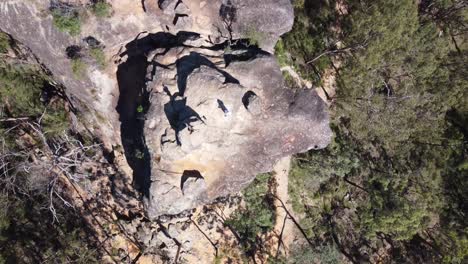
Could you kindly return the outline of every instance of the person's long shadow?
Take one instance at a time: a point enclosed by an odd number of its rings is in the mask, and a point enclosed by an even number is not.
[[[167,87],[164,87],[164,92],[170,97],[170,101],[164,105],[165,114],[172,128],[175,132],[175,137],[176,142],[179,146],[182,144],[179,137],[179,132],[186,128],[192,132],[193,127],[192,123],[199,121],[204,124],[205,123],[198,113],[193,109],[187,105],[187,98],[180,97],[178,92],[171,94]]]

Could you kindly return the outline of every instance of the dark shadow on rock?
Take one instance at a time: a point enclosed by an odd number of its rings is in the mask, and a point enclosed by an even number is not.
[[[200,34],[188,32],[181,32],[176,35],[164,32],[158,32],[141,38],[137,37],[136,39],[126,45],[126,51],[119,55],[122,57],[127,56],[127,60],[118,66],[117,77],[120,95],[116,109],[120,116],[121,126],[121,139],[127,161],[133,172],[133,181],[135,186],[144,196],[149,197],[149,189],[151,182],[151,171],[150,154],[146,146],[144,132],[145,118],[145,114],[149,107],[149,92],[146,88],[147,74],[147,70],[150,65],[153,66],[152,75],[153,77],[156,66],[161,67],[165,66],[154,63],[147,63],[147,55],[153,50],[161,48],[166,50],[161,53],[163,54],[173,47],[180,46],[187,40],[192,40],[197,38]],[[179,113],[179,118],[187,119],[194,118],[202,119],[191,109],[186,107],[181,107],[185,110]],[[185,105],[184,101],[176,103],[174,99],[174,104]],[[179,125],[179,131],[184,128]]]
[[[142,192],[144,196],[149,196],[149,192],[150,178],[151,174],[149,153],[146,147],[144,135],[144,118],[141,118],[142,113],[141,108],[148,109],[149,103],[148,92],[146,91],[145,78],[147,65],[146,56],[142,55],[130,56],[125,63],[119,65],[117,73],[117,78],[119,86],[120,94],[117,110],[120,116],[121,126],[121,137],[123,146],[128,164],[133,170],[133,181],[138,190]]]
[[[163,32],[159,32],[154,34],[150,34],[142,38],[137,38],[131,42],[126,45],[126,50],[120,56],[122,57],[127,56],[130,58],[135,56],[144,55],[153,50],[159,48],[169,48],[177,45],[178,37],[169,33]]]
[[[175,16],[172,23],[174,24],[172,25],[177,25],[179,18],[185,17],[189,17],[188,16],[187,14],[175,14]]]
[[[256,46],[251,45],[249,44],[249,40],[241,40],[235,45],[230,48],[234,50],[238,49],[242,49],[244,52],[232,54],[233,53],[228,53],[224,55],[224,59],[227,67],[232,63],[230,62],[239,61],[249,61],[262,56],[270,56],[271,54],[263,50]]]
[[[177,37],[168,33],[155,33],[133,41],[126,45],[126,51],[121,56],[128,56],[127,60],[118,66],[117,77],[120,94],[118,104],[116,108],[120,116],[121,126],[121,139],[127,161],[133,172],[133,181],[135,186],[144,196],[148,197],[151,180],[150,154],[146,146],[144,134],[144,128],[145,120],[144,115],[149,107],[149,93],[146,89],[146,75],[148,64],[146,55],[151,51],[157,48],[168,48],[177,43]]]
[[[160,32],[152,34],[148,34],[147,36],[140,38],[138,37],[134,40],[126,45],[125,52],[121,53],[120,57],[128,56],[129,58],[135,56],[146,54],[155,49],[162,48],[168,49],[179,46],[184,46],[183,43],[189,40],[195,40],[200,38],[200,34],[192,32],[184,31],[180,31],[175,35],[165,32]]]
[[[185,56],[178,60],[176,66],[177,64],[177,84],[179,91],[179,95],[183,96],[186,89],[187,81],[188,76],[196,69],[202,66],[206,66],[216,70],[220,73],[226,78],[224,83],[232,83],[239,84],[239,81],[228,73],[217,68],[216,65],[207,58],[196,52],[191,52],[190,55]]]
[[[177,41],[180,43],[182,43],[189,40],[192,41],[193,41],[197,40],[201,38],[201,35],[198,33],[185,31],[181,31],[177,33]]]
[[[181,182],[180,187],[182,191],[184,186],[184,185],[186,181],[190,178],[200,179],[204,179],[204,178],[198,170],[184,170],[184,171],[181,178]]]
[[[164,90],[170,98],[170,102],[166,103],[164,106],[164,111],[172,129],[175,131],[176,141],[177,145],[181,145],[178,133],[187,127],[192,133],[193,128],[192,123],[197,121],[204,122],[198,113],[186,104],[187,98],[183,98],[178,95],[178,93],[171,95],[170,91],[165,87]]]
[[[65,52],[68,58],[73,60],[74,59],[78,59],[82,57],[83,57],[82,51],[82,47],[75,45],[71,45],[66,48]]]
[[[223,112],[224,114],[228,114],[229,112],[229,111],[222,100],[218,99],[217,98],[218,108],[220,108]]]
[[[242,102],[244,106],[248,111],[250,103],[258,96],[252,91],[247,91],[242,98]]]

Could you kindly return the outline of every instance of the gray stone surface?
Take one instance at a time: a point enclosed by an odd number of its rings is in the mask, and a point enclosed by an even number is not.
[[[296,153],[325,147],[329,143],[331,135],[326,105],[317,95],[314,90],[292,90],[285,87],[281,72],[274,56],[258,50],[237,50],[238,57],[225,56],[222,51],[214,52],[201,49],[190,49],[178,48],[176,53],[169,51],[164,55],[156,56],[155,61],[170,63],[156,67],[154,81],[150,83],[151,95],[151,106],[147,116],[145,135],[148,149],[152,156],[150,196],[146,201],[147,211],[152,218],[165,214],[176,214],[219,197],[235,193],[241,190],[250,183],[257,174],[270,171],[274,163],[282,157]],[[182,180],[187,173],[192,174],[190,185],[186,186],[189,182]]]
[[[248,37],[255,38],[259,43],[261,48],[266,51],[273,52],[276,43],[281,35],[291,30],[294,22],[294,11],[290,0],[226,0],[225,3],[231,4],[235,18],[232,25],[234,39],[235,38],[243,38]]]

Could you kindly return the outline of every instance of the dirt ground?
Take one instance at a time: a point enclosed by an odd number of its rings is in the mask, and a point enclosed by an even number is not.
[[[303,239],[297,229],[287,212],[283,207],[284,204],[288,212],[295,218],[293,210],[289,200],[288,189],[288,179],[290,170],[291,156],[288,156],[278,161],[274,168],[275,178],[277,183],[276,196],[282,201],[276,200],[275,204],[277,208],[276,217],[276,224],[273,231],[276,237],[276,244],[278,245],[274,254],[276,254],[278,250],[287,256],[291,248],[295,243],[297,241]]]

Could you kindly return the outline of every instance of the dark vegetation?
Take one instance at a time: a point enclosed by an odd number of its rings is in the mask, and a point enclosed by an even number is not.
[[[87,6],[77,6],[67,3],[59,1],[52,1],[49,8],[53,18],[53,22],[56,28],[61,31],[69,34],[72,36],[80,36],[82,24],[89,18],[89,11],[98,18],[107,18],[111,16],[112,10],[111,5],[104,0],[94,0]],[[95,63],[101,69],[106,67],[107,63],[104,51],[104,45],[92,36],[88,36],[82,40],[86,43],[86,48],[75,45],[68,47],[65,52],[70,60],[73,74],[75,78],[79,79],[83,78],[88,67],[88,63]],[[0,52],[2,47],[5,40],[0,39]]]
[[[276,51],[280,64],[285,64],[294,65],[300,74],[318,84],[322,73],[329,66],[331,61],[329,57],[325,56],[318,57],[313,64],[308,63],[321,53],[328,49],[332,49],[336,47],[336,41],[334,37],[337,33],[328,29],[332,26],[338,23],[338,16],[330,7],[333,3],[326,4],[334,1],[325,1],[317,0],[309,1],[295,1],[295,22],[292,31],[288,33],[285,37],[281,39],[276,47]]]
[[[89,50],[90,57],[91,56],[98,65],[101,68],[105,68],[107,64],[106,61],[105,55],[103,49],[103,47],[94,47]]]
[[[245,207],[237,210],[234,213],[226,223],[236,233],[241,244],[242,248],[245,253],[246,257],[253,257],[259,253],[264,253],[264,242],[262,239],[262,235],[273,229],[275,222],[275,209],[273,203],[273,199],[271,192],[271,188],[274,183],[272,174],[259,174],[256,178],[243,192]]]
[[[91,9],[94,15],[99,18],[105,18],[110,16],[112,11],[111,9],[111,5],[104,0],[94,0],[92,5]]]
[[[50,10],[52,14],[53,18],[53,22],[57,29],[63,32],[69,33],[71,36],[79,35],[81,31],[81,24],[83,19],[83,15],[81,9],[77,7],[58,1],[52,1],[51,4]]]
[[[316,85],[321,84],[321,75],[326,68],[333,68],[336,60],[342,63],[337,72],[338,87],[331,108],[332,127],[335,134],[333,143],[326,149],[296,156],[290,178],[290,193],[296,211],[305,215],[300,223],[316,245],[336,245],[346,258],[355,263],[373,262],[396,263],[465,263],[468,259],[468,244],[466,218],[467,184],[468,90],[466,78],[466,1],[430,0],[420,1],[404,0],[342,1],[347,12],[337,11],[335,1],[296,1],[296,20],[293,31],[284,36],[277,48],[280,63],[293,65],[303,76],[313,80]]]
[[[0,32],[0,40],[7,39],[5,46],[1,41],[0,58],[0,263],[94,263],[98,255],[88,240],[89,234],[84,227],[84,222],[77,211],[67,202],[68,198],[63,191],[64,187],[58,176],[60,169],[65,169],[65,164],[62,164],[58,155],[68,152],[71,146],[63,137],[69,132],[68,108],[60,88],[52,86],[48,75],[32,61],[21,60],[21,50],[7,35]],[[50,160],[52,153],[56,154],[56,160]]]
[[[65,49],[65,53],[71,61],[72,72],[73,72],[75,78],[79,79],[84,77],[89,63],[95,63],[100,69],[104,69],[107,65],[107,62],[104,51],[105,46],[99,41],[95,37],[89,36],[82,40],[84,45],[73,45],[69,46]]]
[[[104,46],[100,45],[92,46],[88,44],[86,48],[79,46],[72,45],[74,46],[67,47],[66,52],[67,56],[71,61],[71,66],[72,72],[75,78],[80,79],[84,77],[88,68],[89,64],[95,63],[99,69],[103,69],[107,66],[107,62],[104,51]]]
[[[10,37],[6,34],[0,33],[0,53],[4,54],[7,53],[10,46],[10,41],[11,43]]]
[[[73,36],[80,35],[82,25],[88,17],[88,10],[96,17],[100,19],[110,17],[112,13],[112,9],[111,5],[104,0],[94,0],[87,6],[78,6],[72,5],[68,3],[57,0],[52,0],[49,8],[51,13],[53,17],[53,22],[57,29],[63,32],[65,32]]]

